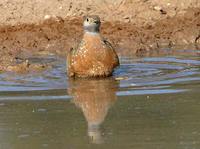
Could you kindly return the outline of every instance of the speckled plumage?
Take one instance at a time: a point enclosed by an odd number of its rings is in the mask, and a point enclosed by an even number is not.
[[[98,16],[89,16],[85,18],[84,23],[84,34],[82,39],[79,45],[76,49],[71,49],[68,54],[67,60],[67,64],[68,74],[71,77],[106,77],[112,75],[113,69],[119,65],[119,60],[117,55],[111,44],[102,37],[99,32],[100,22],[100,20]]]

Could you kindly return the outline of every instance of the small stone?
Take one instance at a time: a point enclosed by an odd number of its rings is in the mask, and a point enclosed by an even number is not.
[[[161,14],[166,14],[168,13],[164,10],[162,9],[160,10]]]
[[[125,80],[129,78],[127,77],[117,77],[114,79],[118,81],[121,80]]]
[[[166,14],[168,13],[164,10],[163,9],[162,7],[158,6],[154,6],[154,10],[159,11],[160,11],[161,14]]]
[[[154,6],[154,8],[152,9],[159,11],[162,9],[160,6]]]
[[[122,17],[125,19],[129,19],[131,17],[127,16]]]
[[[129,16],[125,16],[123,17],[124,21],[124,22],[129,23],[131,20]]]
[[[167,6],[170,6],[171,4],[172,3],[167,3]]]
[[[46,19],[50,19],[52,17],[49,15],[45,15],[44,17],[45,21]]]

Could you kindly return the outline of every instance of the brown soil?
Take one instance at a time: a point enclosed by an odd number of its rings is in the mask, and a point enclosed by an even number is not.
[[[164,47],[169,47],[181,45],[182,46],[193,44],[198,49],[200,46],[200,2],[195,0],[185,1],[178,0],[174,1],[169,0],[164,2],[147,0],[140,1],[122,0],[118,0],[114,3],[99,0],[96,4],[88,3],[88,6],[82,5],[84,1],[79,1],[67,3],[66,0],[60,0],[56,1],[52,0],[43,7],[38,4],[33,4],[33,1],[23,3],[19,3],[24,0],[15,0],[11,2],[9,1],[0,2],[0,11],[3,10],[4,14],[4,17],[0,17],[0,67],[0,71],[17,71],[33,69],[44,68],[44,65],[35,66],[27,61],[27,58],[34,54],[48,54],[53,53],[65,56],[68,50],[76,44],[77,44],[81,37],[82,33],[82,16],[86,14],[98,14],[102,19],[102,25],[101,32],[108,40],[112,42],[114,46],[120,54],[138,54],[138,55],[151,52]],[[25,7],[29,9],[28,5],[32,5],[30,14],[26,15],[27,10],[22,9],[21,13],[19,13],[21,7]],[[65,6],[70,8],[59,14],[60,11]],[[51,2],[56,2],[52,4],[56,6],[53,10]],[[7,8],[6,10],[2,9],[6,4]],[[59,5],[59,10],[54,10]],[[37,9],[37,11],[33,11],[32,8]],[[14,13],[10,19],[11,12]],[[99,7],[102,3],[104,7]],[[44,9],[47,11],[39,11]]]

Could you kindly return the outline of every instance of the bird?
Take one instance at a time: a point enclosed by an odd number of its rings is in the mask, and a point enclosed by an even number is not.
[[[100,17],[96,15],[91,15],[89,16],[85,16],[83,19],[83,29],[84,31],[82,39],[76,48],[71,48],[68,53],[67,58],[67,72],[69,77],[83,77],[81,78],[88,77],[86,78],[95,77],[108,77],[112,75],[115,68],[120,65],[118,56],[115,50],[111,44],[111,43],[106,40],[100,33],[100,26],[101,24]]]

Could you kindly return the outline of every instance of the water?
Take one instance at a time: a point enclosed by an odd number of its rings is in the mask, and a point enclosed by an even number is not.
[[[200,148],[200,121],[199,117],[200,113],[200,64],[199,51],[194,51],[190,50],[186,51],[176,51],[175,54],[170,50],[162,54],[145,57],[140,57],[121,55],[120,59],[121,65],[115,72],[113,77],[105,79],[94,79],[86,80],[80,79],[74,80],[66,78],[65,69],[65,60],[57,57],[52,56],[47,58],[38,58],[38,61],[49,62],[53,62],[53,69],[49,69],[44,72],[29,74],[0,73],[0,149],[21,149],[25,148],[32,149],[49,148],[47,149],[86,148],[129,148],[170,149],[191,149]]]

